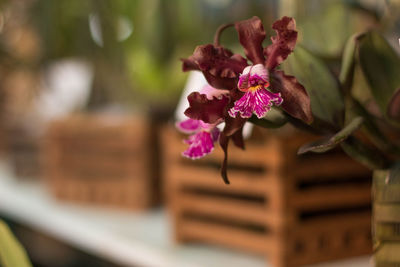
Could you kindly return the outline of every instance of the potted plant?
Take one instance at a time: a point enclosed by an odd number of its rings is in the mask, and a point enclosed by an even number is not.
[[[248,20],[222,26],[217,32],[214,44],[198,46],[192,56],[183,61],[183,70],[200,70],[213,88],[211,92],[193,92],[188,98],[190,106],[185,112],[189,119],[177,125],[181,130],[192,133],[187,141],[188,147],[184,155],[193,158],[198,158],[211,153],[214,142],[218,141],[225,154],[221,170],[222,178],[228,184],[227,165],[228,143],[231,139],[236,146],[244,148],[242,130],[244,123],[248,121],[264,127],[278,127],[288,122],[299,128],[323,135],[322,139],[299,147],[299,154],[310,152],[322,153],[339,146],[349,155],[375,171],[374,180],[374,239],[376,247],[375,256],[376,264],[397,264],[399,260],[396,255],[397,242],[396,225],[399,215],[396,211],[398,175],[399,143],[400,59],[384,38],[376,32],[372,31],[352,36],[347,43],[343,53],[340,74],[336,78],[323,61],[302,47],[295,48],[297,36],[294,18],[284,17],[273,24],[273,28],[278,32],[272,39],[272,44],[263,49],[262,43],[265,37],[265,32],[260,21],[256,16]],[[247,58],[232,53],[219,43],[219,34],[229,26],[235,26]],[[280,109],[284,118],[279,115],[279,120],[267,114],[272,107]],[[225,128],[220,131],[215,126],[225,121]],[[284,61],[282,71],[276,67]]]

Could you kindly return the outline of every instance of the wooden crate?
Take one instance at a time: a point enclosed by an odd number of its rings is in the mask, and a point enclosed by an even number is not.
[[[231,185],[225,185],[219,174],[219,168],[223,155],[221,149],[216,148],[213,153],[202,159],[194,161],[181,157],[181,153],[185,148],[181,136],[172,128],[165,130],[163,140],[166,151],[164,157],[166,182],[165,188],[169,210],[172,215],[175,235],[178,242],[205,242],[265,255],[274,266],[296,266],[371,253],[371,173],[338,150],[325,154],[310,154],[299,157],[295,154],[300,145],[314,138],[291,130],[282,136],[279,132],[269,135],[263,134],[246,142],[246,151],[241,151],[233,146],[229,147],[229,164],[228,173],[231,181]]]
[[[154,130],[151,124],[144,118],[130,116],[104,115],[75,115],[52,123],[46,134],[43,152],[44,177],[51,190],[58,199],[79,202],[139,210],[147,209],[158,201],[159,194],[158,189],[158,182],[159,172],[156,147],[156,143],[151,140],[154,135]]]
[[[6,153],[11,165],[13,171],[16,178],[21,179],[34,179],[38,178],[41,174],[40,157],[40,149],[42,140],[40,136],[32,133],[27,129],[23,127],[19,126],[8,126],[4,131],[4,142]]]

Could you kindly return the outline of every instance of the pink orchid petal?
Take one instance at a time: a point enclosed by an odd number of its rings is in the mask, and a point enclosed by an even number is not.
[[[177,122],[175,125],[178,130],[183,133],[190,134],[191,134],[201,129],[201,121],[192,119],[188,118],[190,119],[183,120],[185,121]]]
[[[184,141],[190,146],[181,154],[184,156],[193,159],[198,159],[212,152],[214,148],[214,142],[212,134],[209,132],[203,131],[201,131],[191,136],[190,137]]]
[[[236,101],[234,105],[228,112],[231,117],[235,118],[239,113],[242,118],[250,118],[254,112],[258,118],[264,117],[273,105],[278,106],[283,102],[283,100],[280,95],[280,93],[273,93],[269,91],[264,88],[254,90],[250,90],[243,95],[243,97]]]

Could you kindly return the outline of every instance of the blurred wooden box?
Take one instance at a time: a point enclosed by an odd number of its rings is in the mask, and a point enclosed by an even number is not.
[[[111,115],[88,115],[75,115],[52,123],[46,133],[43,154],[44,176],[51,190],[58,199],[71,201],[138,210],[147,209],[158,201],[159,194],[158,185],[158,161],[154,159],[156,151],[155,144],[151,139],[154,135],[150,123],[145,118],[129,116]]]
[[[34,179],[38,178],[41,174],[40,157],[40,149],[42,141],[41,137],[32,133],[28,130],[23,127],[14,126],[10,126],[5,129],[3,134],[4,134],[6,153],[10,161],[12,169],[16,178],[21,179]]]
[[[174,222],[175,236],[178,242],[187,242],[200,241],[265,255],[272,266],[297,266],[371,253],[371,175],[369,171],[352,160],[339,150],[324,154],[309,154],[302,156],[297,155],[297,148],[314,137],[297,132],[280,136],[271,134],[252,138],[246,142],[246,150],[242,151],[231,145],[229,146],[228,169],[231,185],[224,185],[218,170],[224,154],[219,147],[203,159],[194,161],[182,157],[181,153],[186,147],[180,135],[172,128],[165,131],[163,139],[165,149],[164,162],[165,167],[167,203]]]

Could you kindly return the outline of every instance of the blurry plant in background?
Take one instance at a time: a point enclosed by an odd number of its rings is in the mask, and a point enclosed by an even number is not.
[[[255,13],[270,19],[274,16],[276,1],[250,1],[236,0],[216,1],[154,0],[144,2],[140,0],[134,12],[129,12],[133,22],[133,37],[125,47],[127,51],[127,61],[130,74],[135,93],[154,109],[161,105],[170,109],[176,104],[177,99],[181,92],[186,75],[182,74],[178,60],[183,54],[188,53],[196,43],[205,41],[215,27],[224,21],[240,19]],[[227,43],[231,43],[235,40],[231,39]]]
[[[2,62],[0,69],[2,79],[1,88],[1,114],[2,118],[1,122],[3,126],[13,120],[19,121],[29,112],[28,108],[30,101],[39,91],[38,67],[42,52],[40,39],[36,30],[32,25],[32,16],[30,16],[30,12],[32,5],[32,1],[1,1],[0,26],[0,50]]]
[[[32,266],[29,261],[29,259],[24,249],[14,236],[8,226],[0,219],[0,265],[6,267],[30,267]]]
[[[179,56],[190,50],[194,44],[205,39],[210,34],[211,29],[223,21],[243,18],[250,14],[255,14],[271,19],[276,9],[277,1],[253,1],[249,2],[241,0],[213,1],[154,0],[148,1],[111,0],[91,1],[58,1],[42,0],[35,3],[34,16],[43,40],[45,53],[42,63],[46,64],[57,59],[72,57],[84,59],[91,63],[94,69],[94,81],[88,105],[90,109],[103,107],[108,103],[122,103],[137,110],[167,109],[171,111],[178,98],[186,76],[180,72]],[[227,8],[231,12],[224,12]]]

